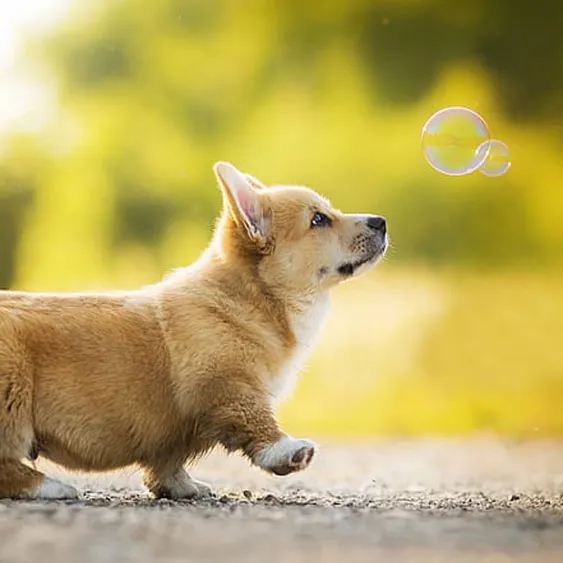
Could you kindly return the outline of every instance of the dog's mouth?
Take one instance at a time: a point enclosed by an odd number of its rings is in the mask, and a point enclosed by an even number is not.
[[[347,262],[340,265],[337,269],[338,273],[342,276],[347,277],[353,276],[362,266],[368,265],[374,265],[385,253],[387,246],[386,240],[385,243],[380,246],[372,253],[368,256],[363,257],[355,261]]]
[[[348,277],[353,275],[357,269],[365,264],[370,260],[361,260],[354,262],[347,262],[338,267],[338,272],[340,275]]]
[[[353,262],[347,262],[338,267],[338,273],[342,276],[346,277],[350,277],[354,275],[361,267],[370,264],[375,264],[380,257],[379,252],[371,257],[363,259]]]

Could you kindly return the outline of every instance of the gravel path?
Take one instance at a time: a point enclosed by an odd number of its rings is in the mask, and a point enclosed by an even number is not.
[[[539,442],[524,444],[498,442],[489,438],[463,441],[387,441],[343,446],[324,444],[311,468],[299,475],[281,478],[267,476],[237,457],[213,454],[196,468],[193,475],[216,486],[215,497],[200,503],[155,501],[142,489],[139,475],[133,471],[101,476],[67,474],[46,465],[41,468],[80,487],[84,498],[73,503],[0,502],[0,563],[40,562],[79,563],[164,562],[311,562],[312,558],[328,563],[366,561],[466,562],[485,561],[489,563],[563,561],[563,443]]]

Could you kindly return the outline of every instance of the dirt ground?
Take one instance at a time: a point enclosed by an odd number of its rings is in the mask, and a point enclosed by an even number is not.
[[[304,562],[317,561],[354,563],[367,561],[460,562],[563,562],[563,442],[503,443],[488,438],[463,441],[386,441],[344,446],[322,443],[318,457],[306,472],[285,478],[270,477],[251,467],[241,458],[215,453],[194,469],[193,474],[217,487],[213,498],[202,502],[154,501],[142,488],[139,475],[134,470],[108,475],[75,475],[43,465],[43,469],[78,486],[84,497],[78,502],[52,503],[0,501],[0,563],[16,563],[31,561],[64,563],[179,562]]]

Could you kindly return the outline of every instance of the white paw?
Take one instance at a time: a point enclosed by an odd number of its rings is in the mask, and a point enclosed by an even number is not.
[[[206,497],[211,495],[212,491],[212,490],[211,486],[206,483],[203,482],[198,480],[192,479],[192,483],[195,485],[198,490],[198,496],[201,497]]]
[[[286,435],[274,444],[263,449],[254,459],[254,463],[263,469],[277,475],[285,475],[305,469],[310,463],[316,452],[316,446],[312,441],[305,439],[296,439]]]
[[[211,487],[203,482],[193,480],[186,471],[182,470],[173,476],[167,479],[161,481],[161,495],[173,499],[183,499],[200,498],[208,496],[211,494]]]
[[[70,499],[77,499],[79,495],[78,491],[73,487],[50,477],[44,477],[41,483],[31,492],[25,495],[26,498],[35,499],[55,500]]]

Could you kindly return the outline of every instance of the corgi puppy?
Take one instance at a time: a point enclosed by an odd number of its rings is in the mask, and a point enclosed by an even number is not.
[[[41,456],[74,471],[108,471],[135,464],[143,470],[145,485],[156,497],[191,498],[210,494],[210,487],[193,479],[183,467],[220,444],[229,452],[242,452],[253,464],[274,475],[285,475],[307,468],[315,453],[315,443],[289,436],[280,429],[274,416],[275,399],[289,393],[301,364],[312,345],[327,310],[329,289],[368,270],[382,258],[387,248],[386,220],[382,216],[345,214],[332,207],[328,201],[307,187],[267,186],[228,163],[218,161],[213,168],[223,194],[224,206],[210,245],[193,265],[176,271],[158,283],[131,292],[54,294],[0,291],[0,497],[67,499],[78,497],[77,490],[34,469],[26,460]]]

